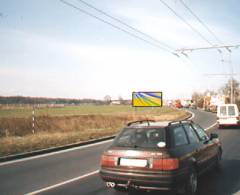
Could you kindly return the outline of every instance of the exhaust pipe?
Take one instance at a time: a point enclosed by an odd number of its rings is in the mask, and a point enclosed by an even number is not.
[[[114,188],[115,187],[115,183],[113,182],[106,182],[106,186],[110,188]]]

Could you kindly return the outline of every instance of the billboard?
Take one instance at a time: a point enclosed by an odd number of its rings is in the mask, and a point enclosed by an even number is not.
[[[162,105],[162,92],[133,92],[132,95],[132,106],[135,107],[161,107]]]

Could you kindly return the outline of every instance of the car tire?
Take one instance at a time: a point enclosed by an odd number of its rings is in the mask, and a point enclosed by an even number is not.
[[[191,168],[190,173],[188,177],[187,182],[185,186],[185,193],[183,194],[188,195],[195,195],[197,191],[198,181],[197,173],[195,168],[193,168],[195,167]]]
[[[221,165],[222,155],[222,151],[221,153],[220,149],[216,157],[216,168],[217,170],[221,170]]]
[[[129,188],[128,191],[128,195],[138,195],[139,193],[139,191],[138,190],[133,188]]]
[[[115,191],[120,192],[126,192],[128,190],[124,187],[123,187],[116,185],[114,188]]]

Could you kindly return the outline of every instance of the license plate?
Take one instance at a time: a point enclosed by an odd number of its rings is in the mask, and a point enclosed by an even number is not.
[[[147,165],[147,160],[145,159],[132,159],[124,158],[120,158],[120,166],[126,166],[141,167],[146,167]]]

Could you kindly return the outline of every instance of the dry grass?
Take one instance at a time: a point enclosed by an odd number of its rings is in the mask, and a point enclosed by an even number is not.
[[[3,156],[7,155],[20,153],[24,152],[28,152],[34,150],[42,149],[50,147],[60,146],[72,143],[89,140],[92,139],[106,136],[111,135],[117,133],[117,129],[113,130],[113,129],[93,129],[84,131],[77,132],[79,131],[74,131],[66,133],[60,132],[52,133],[50,134],[46,132],[37,133],[33,135],[29,135],[22,137],[13,136],[9,137],[1,138],[0,141],[0,145],[3,147],[0,147],[0,155]]]
[[[140,119],[169,120],[177,120],[185,118],[189,114],[184,111],[171,109],[164,109],[152,110],[147,110],[143,112],[117,112],[106,114],[96,114],[69,116],[39,116],[36,120],[36,133],[32,135],[31,126],[31,117],[26,117],[18,118],[14,117],[6,118],[0,118],[0,156],[2,156],[19,153],[40,149],[74,143],[91,139],[93,139],[116,134],[127,122]]]
[[[154,113],[159,114],[172,112],[172,109],[168,107],[154,108],[155,109],[149,108],[134,108],[130,105],[100,105],[86,104],[82,104],[84,105],[74,106],[57,107],[47,108],[49,107],[37,108],[35,109],[35,113],[37,117],[42,116],[73,116],[93,114],[120,114],[118,113],[127,114],[133,114],[137,113],[141,114],[146,113]],[[27,118],[32,116],[32,107],[28,106],[3,106],[1,107],[0,108],[0,118]]]

